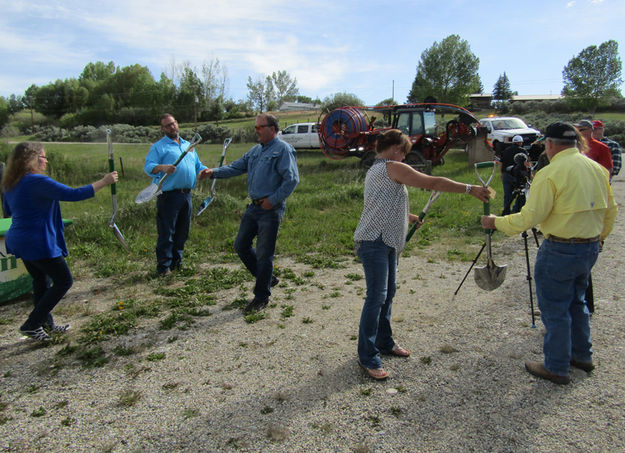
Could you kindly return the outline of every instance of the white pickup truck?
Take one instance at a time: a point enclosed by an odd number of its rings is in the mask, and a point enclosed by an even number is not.
[[[318,132],[319,127],[318,123],[314,123],[301,123],[290,125],[279,131],[278,135],[280,139],[290,144],[295,148],[320,148]]]
[[[520,135],[523,139],[523,147],[528,148],[542,134],[538,130],[528,127],[521,118],[513,117],[488,117],[479,120],[480,124],[488,129],[487,140],[493,147],[497,151],[501,151],[512,143],[512,138],[516,135]]]

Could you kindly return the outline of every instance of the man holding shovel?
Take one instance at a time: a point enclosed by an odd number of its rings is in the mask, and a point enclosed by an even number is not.
[[[156,246],[157,268],[157,275],[162,276],[169,274],[171,270],[178,270],[181,265],[184,246],[188,237],[192,214],[192,204],[191,191],[195,186],[198,179],[203,179],[209,176],[207,167],[201,163],[195,150],[189,151],[177,165],[173,165],[191,144],[180,137],[178,123],[172,115],[165,113],[160,118],[161,131],[165,134],[162,139],[153,144],[145,160],[144,170],[149,176],[153,177],[156,184],[165,174],[169,175],[162,187],[162,192],[157,199],[157,225],[158,237]]]
[[[271,293],[270,288],[278,283],[273,274],[273,260],[279,227],[286,208],[285,200],[292,193],[299,182],[299,176],[294,148],[277,137],[279,123],[276,117],[270,114],[261,114],[256,118],[255,131],[259,144],[253,147],[239,159],[226,166],[206,170],[209,176],[218,179],[232,177],[247,173],[248,194],[251,199],[243,216],[237,236],[234,243],[234,247],[241,260],[256,280],[253,300],[243,309],[247,313],[260,310],[267,306]],[[251,245],[256,236],[256,249]]]
[[[545,238],[538,252],[534,269],[538,304],[546,331],[543,348],[545,362],[525,362],[526,370],[533,375],[560,384],[570,383],[569,369],[571,365],[590,373],[593,369],[589,314],[585,299],[585,294],[591,269],[596,261],[599,250],[599,243],[611,232],[617,212],[617,208],[609,182],[609,171],[580,153],[577,147],[577,132],[572,124],[557,122],[547,126],[545,137],[545,147],[550,163],[535,175],[527,202],[520,212],[503,217],[483,216],[481,222],[485,229],[497,229],[511,236],[519,234],[539,224]]]

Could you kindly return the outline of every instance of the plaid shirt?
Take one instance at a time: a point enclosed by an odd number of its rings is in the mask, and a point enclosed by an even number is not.
[[[617,175],[620,171],[622,163],[622,155],[621,157],[622,152],[621,147],[619,143],[606,137],[604,137],[599,140],[609,147],[611,152],[613,164],[612,174],[611,176]]]

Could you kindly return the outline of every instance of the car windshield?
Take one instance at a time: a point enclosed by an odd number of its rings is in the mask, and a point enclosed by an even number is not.
[[[513,129],[520,129],[527,128],[527,126],[521,119],[515,118],[510,118],[506,119],[497,120],[493,121],[493,125],[494,129],[498,130]]]

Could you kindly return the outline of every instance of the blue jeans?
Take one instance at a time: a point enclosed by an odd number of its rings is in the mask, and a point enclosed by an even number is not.
[[[357,253],[363,265],[367,289],[365,300],[361,315],[358,340],[358,354],[360,362],[364,367],[376,369],[381,367],[380,352],[389,352],[394,344],[390,322],[391,318],[392,301],[396,291],[397,254],[395,249],[384,244],[381,237],[374,241],[364,241],[360,242]]]
[[[545,356],[544,365],[550,372],[560,375],[569,375],[570,359],[586,362],[590,362],[592,358],[592,343],[590,334],[589,313],[585,299],[585,294],[592,266],[596,262],[599,250],[599,242],[579,244],[557,243],[545,239],[541,245],[536,258],[535,271],[536,292],[542,321],[546,329],[543,350]]]
[[[271,294],[270,288],[273,272],[273,260],[279,227],[286,208],[285,202],[269,210],[265,210],[260,206],[253,204],[248,205],[241,221],[239,230],[234,243],[235,250],[245,266],[256,279],[254,290],[255,298],[263,300],[268,299]],[[256,250],[252,245],[256,236]]]
[[[176,268],[181,266],[183,253],[185,244],[188,238],[192,214],[192,200],[190,192],[184,193],[177,191],[163,192],[157,199],[157,225],[158,237],[156,246],[157,268],[157,273],[162,273],[166,271],[171,267]]]
[[[34,308],[27,320],[21,327],[22,330],[33,330],[45,324],[53,326],[54,322],[51,313],[53,309],[71,287],[73,283],[73,278],[64,258],[62,256],[54,258],[49,258],[32,261],[27,260],[23,260],[24,265],[31,276],[33,280]]]

